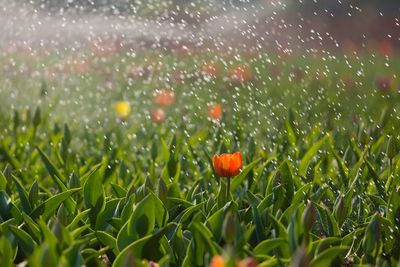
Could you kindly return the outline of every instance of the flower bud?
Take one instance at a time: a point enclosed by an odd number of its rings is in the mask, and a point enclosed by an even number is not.
[[[387,147],[387,151],[386,152],[389,159],[393,159],[397,154],[397,150],[396,141],[393,137],[390,137],[388,141]]]
[[[230,212],[228,212],[226,216],[224,221],[223,228],[224,238],[227,243],[231,243],[234,241],[236,233],[235,220],[233,214]]]
[[[305,231],[310,231],[312,228],[316,220],[316,209],[315,204],[311,201],[309,201],[303,213],[302,220],[302,222],[304,226]]]
[[[38,127],[39,123],[40,125],[41,119],[41,114],[39,106],[35,111],[33,119],[33,125],[34,127]]]
[[[348,207],[347,207],[343,197],[341,196],[340,196],[334,208],[334,214],[339,226],[341,226],[345,220],[347,216],[348,212]]]

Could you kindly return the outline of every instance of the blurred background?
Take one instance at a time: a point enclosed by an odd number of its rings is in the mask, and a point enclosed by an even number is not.
[[[400,3],[395,0],[376,1],[372,0],[355,1],[321,0],[246,0],[151,0],[147,1],[129,0],[101,0],[97,1],[83,0],[28,0],[6,1],[2,0],[1,5],[0,22],[3,27],[0,37],[1,46],[8,48],[29,46],[32,50],[42,45],[65,46],[79,48],[86,45],[91,45],[96,38],[114,40],[122,45],[148,48],[152,45],[158,48],[169,49],[183,45],[192,49],[231,47],[244,50],[275,49],[287,52],[310,49],[315,52],[333,51],[354,52],[367,52],[375,48],[384,53],[390,53],[399,48],[399,25]]]
[[[0,0],[0,81],[0,116],[9,117],[15,109],[32,113],[35,106],[40,106],[47,111],[49,119],[94,127],[115,123],[114,102],[127,101],[133,112],[124,122],[140,129],[151,117],[155,110],[154,95],[163,90],[172,91],[177,103],[164,111],[163,118],[173,127],[182,122],[198,127],[197,123],[208,116],[207,107],[213,104],[222,104],[224,117],[246,119],[258,134],[262,131],[279,132],[279,125],[289,109],[293,109],[299,120],[310,127],[315,122],[329,125],[328,129],[340,122],[350,129],[361,122],[377,121],[380,115],[374,111],[387,108],[394,124],[400,119],[395,115],[400,97],[399,93],[400,4],[398,0],[373,1],[327,0],[152,0],[145,1],[133,0],[67,0],[18,0],[12,1]]]

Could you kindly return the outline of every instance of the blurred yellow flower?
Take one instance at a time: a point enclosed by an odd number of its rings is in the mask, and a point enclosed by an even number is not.
[[[127,101],[119,101],[115,103],[115,110],[119,118],[123,119],[127,117],[130,113],[131,112],[131,108],[129,102]]]
[[[266,157],[266,151],[264,149],[260,148],[259,151],[259,156],[264,157]]]

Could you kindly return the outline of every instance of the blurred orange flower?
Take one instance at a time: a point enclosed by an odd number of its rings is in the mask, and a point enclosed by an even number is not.
[[[217,77],[219,73],[219,69],[218,65],[213,62],[208,62],[210,63],[205,63],[202,67],[201,73],[205,78],[209,79]]]
[[[213,104],[215,105],[210,105],[208,108],[208,113],[210,117],[214,120],[219,121],[222,117],[223,112],[221,104]]]
[[[210,267],[225,267],[226,264],[224,258],[222,256],[218,255],[217,255],[213,257],[210,264]]]
[[[158,108],[154,110],[151,113],[151,117],[153,122],[157,123],[161,123],[165,121],[166,117],[165,111],[162,108]]]
[[[232,82],[244,82],[248,81],[252,79],[252,73],[251,69],[248,65],[242,64],[243,65],[238,65],[233,67],[229,72],[229,76]]]
[[[168,106],[172,105],[175,101],[175,96],[174,92],[166,89],[159,91],[155,94],[154,98],[154,102],[157,104],[161,106]]]
[[[236,261],[235,266],[238,267],[257,267],[257,261],[254,259],[250,257],[245,259]],[[222,256],[218,255],[217,255],[213,257],[210,264],[210,267],[227,267],[228,265],[228,264]]]
[[[122,119],[127,118],[130,113],[131,109],[130,105],[128,101],[117,101],[114,107],[118,117]]]
[[[223,177],[230,178],[235,176],[240,173],[242,166],[242,156],[241,152],[237,152],[232,154],[228,154],[214,155],[212,159],[213,168],[218,176]]]

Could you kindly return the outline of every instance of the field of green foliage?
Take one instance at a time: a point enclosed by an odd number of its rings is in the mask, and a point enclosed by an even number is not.
[[[291,266],[295,267],[356,266],[400,266],[400,156],[399,152],[400,108],[399,82],[400,58],[385,59],[379,56],[347,57],[326,56],[281,58],[265,55],[247,55],[232,57],[165,55],[155,54],[133,57],[119,55],[105,56],[62,59],[55,56],[39,56],[3,55],[0,59],[0,204],[0,266],[102,266],[239,266]],[[230,178],[218,177],[212,158],[215,154],[241,152],[244,165],[239,174]]]

